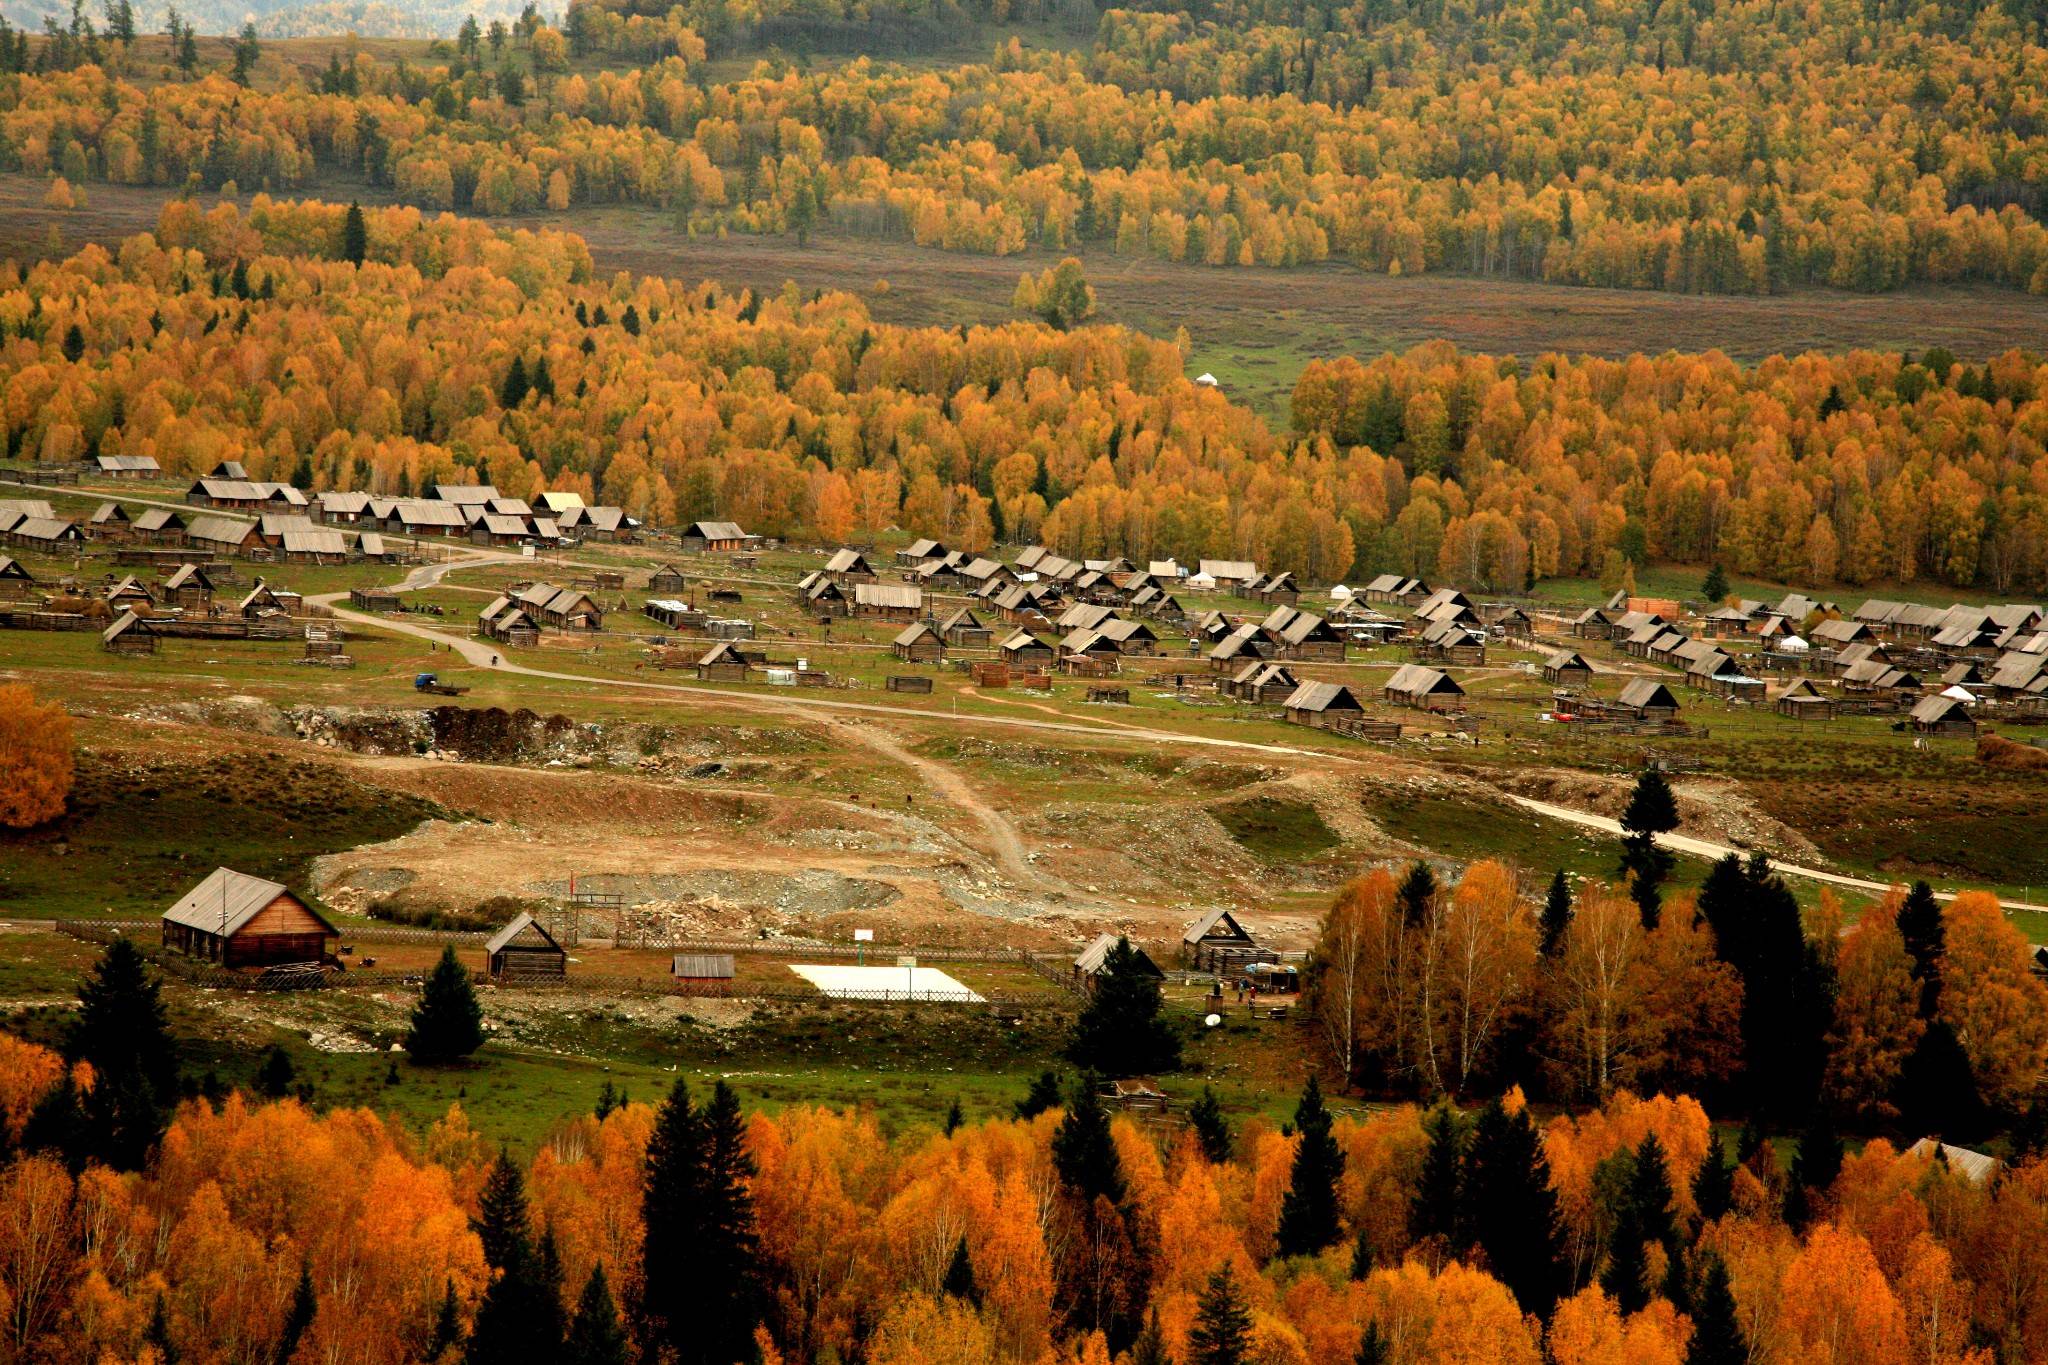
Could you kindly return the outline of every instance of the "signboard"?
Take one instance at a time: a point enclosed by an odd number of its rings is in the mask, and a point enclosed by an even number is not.
[[[906,955],[898,955],[895,965],[906,968],[914,968],[918,965],[916,956]]]
[[[873,941],[874,933],[873,929],[855,929],[853,932],[853,937],[856,942],[869,942]]]

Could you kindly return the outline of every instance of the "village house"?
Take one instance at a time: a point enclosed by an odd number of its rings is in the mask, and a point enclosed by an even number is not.
[[[1231,678],[1217,681],[1219,690],[1240,700],[1265,705],[1280,704],[1293,695],[1302,684],[1284,664],[1259,661],[1250,663]]]
[[[131,524],[131,540],[139,543],[158,544],[178,544],[185,541],[187,534],[187,524],[184,518],[174,510],[163,508],[148,508],[138,514]]]
[[[400,595],[390,587],[370,587],[366,588],[352,588],[349,593],[350,605],[357,610],[365,612],[395,612],[401,609]]]
[[[507,596],[500,594],[479,611],[479,632],[486,637],[507,645],[530,646],[538,643],[539,626],[525,608],[515,603]]]
[[[1608,639],[1613,635],[1616,615],[1604,608],[1594,607],[1583,612],[1571,622],[1570,630],[1574,637],[1585,639]]]
[[[0,556],[0,598],[17,599],[31,595],[36,589],[35,579],[26,566],[8,556]]]
[[[744,531],[736,523],[728,521],[696,521],[684,528],[681,535],[682,549],[693,552],[741,552],[753,548],[761,538]],[[573,528],[579,524],[568,518],[563,519],[564,528]],[[583,509],[586,515],[590,509]]]
[[[1462,711],[1466,703],[1466,691],[1451,677],[1439,670],[1420,664],[1411,663],[1400,666],[1384,686],[1383,692],[1387,700],[1417,709],[1428,711]]]
[[[958,648],[987,648],[992,641],[993,633],[969,608],[962,606],[940,622],[938,628],[947,645]]]
[[[929,538],[917,538],[897,552],[895,558],[897,566],[905,568],[915,568],[931,560],[944,558],[948,553],[947,548],[939,541]]]
[[[735,977],[735,960],[733,954],[673,954],[671,966],[672,980],[684,993],[694,995],[725,995],[730,993]]]
[[[162,472],[156,457],[146,455],[101,454],[94,457],[95,471],[103,477],[125,480],[155,478]]]
[[[6,534],[10,543],[18,547],[48,554],[61,554],[83,547],[86,537],[81,528],[70,519],[35,517],[25,517],[14,524]]]
[[[125,611],[101,633],[101,648],[107,652],[124,655],[147,654],[156,652],[158,645],[157,636],[145,619],[132,611]]]
[[[485,944],[488,973],[492,980],[504,984],[516,984],[523,981],[557,981],[566,978],[567,953],[541,923],[529,913],[522,912],[493,935]]]
[[[1778,714],[1801,720],[1832,720],[1836,715],[1836,705],[1834,699],[1820,692],[1810,679],[1801,678],[1788,685],[1774,699],[1774,708]]]
[[[892,651],[898,659],[911,662],[939,662],[943,660],[946,646],[942,637],[926,623],[918,622],[908,627],[892,640]]]
[[[1205,579],[1218,589],[1234,592],[1241,591],[1261,576],[1254,562],[1204,559],[1200,563],[1197,578]]]
[[[840,583],[875,582],[878,576],[860,551],[849,548],[841,548],[833,553],[822,570],[825,575]]]
[[[912,621],[923,612],[924,593],[916,586],[870,583],[857,583],[854,589],[854,609],[856,615],[891,620]]]
[[[646,589],[652,594],[659,595],[679,594],[685,590],[685,577],[681,571],[672,564],[664,563],[655,568],[650,574]]]
[[[154,606],[154,597],[150,590],[131,574],[110,587],[104,595],[104,599],[110,609],[117,614],[124,610],[136,612],[141,615],[148,615]]]
[[[1917,733],[1941,736],[1970,736],[1976,733],[1977,723],[1964,702],[1959,699],[1937,694],[1921,699],[1910,711],[1911,728]]]
[[[1258,582],[1252,591],[1254,596],[1261,602],[1292,607],[1298,602],[1300,593],[1292,572],[1282,571]]]
[[[282,884],[220,867],[162,914],[162,946],[229,968],[321,963],[330,959],[327,943],[338,935],[334,926]]]
[[[1317,728],[1330,728],[1333,721],[1361,716],[1365,708],[1347,686],[1325,682],[1301,682],[1295,692],[1283,701],[1284,716],[1289,722]]]
[[[1663,683],[1651,678],[1636,678],[1625,685],[1616,703],[1622,709],[1632,714],[1637,721],[1646,723],[1669,724],[1678,718],[1680,708],[1675,697]]]
[[[132,522],[127,512],[117,502],[104,502],[97,507],[89,517],[86,530],[89,537],[96,540],[120,541],[128,539],[132,531]]]
[[[1084,676],[1101,676],[1119,671],[1121,652],[1116,643],[1095,629],[1080,628],[1072,631],[1059,642],[1055,663],[1064,672]]]
[[[259,578],[253,585],[251,590],[237,605],[236,614],[245,619],[253,620],[272,615],[288,614],[286,606],[277,593]]]
[[[1593,673],[1591,665],[1582,655],[1574,651],[1559,651],[1548,656],[1542,666],[1542,676],[1546,682],[1567,687],[1583,687],[1591,684]]]
[[[1019,629],[996,646],[998,656],[1013,668],[1025,671],[1041,671],[1050,667],[1054,663],[1055,652],[1053,647],[1028,632]]]
[[[1296,660],[1343,662],[1346,657],[1346,641],[1323,617],[1281,604],[1259,623],[1258,630],[1270,642],[1270,656]]]
[[[540,581],[511,594],[512,601],[523,607],[539,625],[564,631],[597,632],[603,629],[603,611],[587,592],[573,588],[560,588]]]
[[[1367,583],[1360,594],[1366,601],[1387,604],[1416,606],[1430,597],[1431,590],[1426,582],[1417,578],[1388,573],[1377,576]]]
[[[734,641],[724,640],[716,643],[696,663],[697,678],[702,681],[746,681],[751,666]]]

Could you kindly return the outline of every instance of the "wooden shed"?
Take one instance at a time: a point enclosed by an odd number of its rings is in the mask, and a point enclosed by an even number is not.
[[[961,607],[941,622],[938,629],[949,646],[964,648],[987,648],[992,640],[992,632],[968,607]]]
[[[163,946],[230,968],[319,963],[329,959],[328,940],[338,935],[332,924],[279,883],[218,867],[214,872],[163,913],[161,925]]]
[[[1384,687],[1384,694],[1387,699],[1396,703],[1428,711],[1451,711],[1464,709],[1466,695],[1462,686],[1442,671],[1419,664],[1405,664],[1396,670]]]
[[[349,592],[350,605],[357,610],[373,612],[395,612],[401,609],[400,597],[394,588],[383,587],[353,588]]]
[[[1802,678],[1792,683],[1774,698],[1774,706],[1778,714],[1802,720],[1814,719],[1823,720],[1833,719],[1837,711],[1834,699],[1820,692],[1810,679]]]
[[[1677,700],[1663,683],[1649,678],[1637,678],[1627,684],[1618,698],[1618,704],[1635,715],[1638,720],[1664,723],[1676,720],[1679,710]]]
[[[686,551],[707,552],[728,552],[743,551],[753,547],[760,538],[745,532],[735,523],[727,521],[696,521],[683,530],[681,538],[682,546]]]
[[[892,651],[898,659],[913,662],[941,662],[945,655],[945,642],[930,625],[920,622],[907,627],[892,640]]]
[[[1228,910],[1219,908],[1208,912],[1190,923],[1183,932],[1182,955],[1195,970],[1225,971],[1265,955],[1253,937],[1234,918]]]
[[[1285,717],[1289,722],[1317,728],[1331,728],[1334,721],[1362,716],[1364,707],[1346,685],[1332,683],[1308,681],[1301,683],[1283,703]]]
[[[158,646],[157,636],[145,620],[132,611],[124,611],[102,634],[102,648],[108,652],[127,655],[154,653]]]
[[[160,591],[166,604],[176,606],[188,611],[203,612],[211,608],[215,588],[203,570],[195,564],[184,563],[162,582]]]
[[[915,586],[863,582],[855,584],[854,601],[856,615],[904,621],[914,620],[923,610],[923,591]]]
[[[722,640],[716,644],[697,661],[696,670],[699,681],[746,681],[750,666],[733,640]]]
[[[673,565],[665,563],[656,567],[650,575],[647,587],[650,593],[661,595],[681,594],[685,587],[685,578],[681,571]]]
[[[850,548],[841,548],[830,556],[822,572],[840,583],[874,582],[879,577],[860,551]]]
[[[721,995],[730,994],[735,977],[735,960],[732,954],[675,954],[672,958],[671,974],[675,984],[687,993]]]
[[[30,595],[35,590],[35,580],[26,566],[8,556],[0,555],[0,598],[16,598]]]
[[[531,914],[522,912],[486,941],[488,973],[495,982],[512,983],[522,980],[560,980],[566,976],[567,953]]]
[[[1010,666],[1027,670],[1048,668],[1056,658],[1054,648],[1030,633],[1019,630],[997,645],[998,655]]]

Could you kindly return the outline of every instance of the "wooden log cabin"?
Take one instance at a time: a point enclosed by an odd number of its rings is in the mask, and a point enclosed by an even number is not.
[[[279,883],[218,867],[215,871],[162,914],[162,945],[230,969],[319,962],[329,959],[328,942],[338,931],[320,914]]]
[[[526,980],[560,980],[566,977],[567,953],[530,913],[522,912],[486,942],[488,973],[495,982],[510,983]]]

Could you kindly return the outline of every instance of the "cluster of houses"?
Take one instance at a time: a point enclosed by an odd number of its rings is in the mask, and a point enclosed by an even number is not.
[[[581,587],[560,587],[544,582],[514,585],[484,606],[477,617],[479,634],[507,645],[531,645],[537,643],[544,628],[570,633],[594,633],[603,630],[603,607]]]

